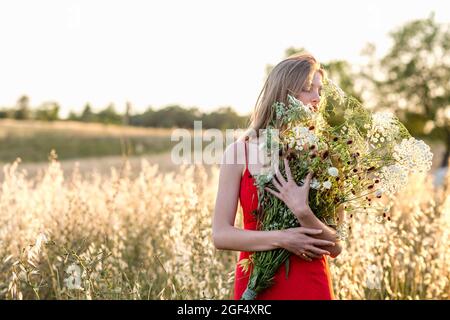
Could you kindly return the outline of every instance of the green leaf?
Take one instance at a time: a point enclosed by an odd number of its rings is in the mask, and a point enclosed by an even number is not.
[[[289,268],[289,264],[290,260],[288,257],[285,262],[285,276],[287,280],[288,278]]]

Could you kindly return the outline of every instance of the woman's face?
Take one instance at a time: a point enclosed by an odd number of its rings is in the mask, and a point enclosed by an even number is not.
[[[301,92],[297,94],[297,99],[299,99],[303,104],[307,105],[311,105],[316,112],[320,101],[322,86],[322,76],[319,72],[315,72],[313,79],[311,84],[306,83],[304,87],[302,88]]]

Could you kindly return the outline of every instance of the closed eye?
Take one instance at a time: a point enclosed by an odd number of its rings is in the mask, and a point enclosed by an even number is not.
[[[312,88],[308,89],[303,89],[303,93],[304,92],[310,93],[312,89]],[[322,87],[321,86],[318,92],[319,96],[321,96],[322,91]]]

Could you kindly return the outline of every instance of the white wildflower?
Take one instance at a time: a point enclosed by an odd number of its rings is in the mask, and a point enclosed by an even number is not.
[[[316,190],[320,188],[320,182],[315,178],[313,178],[310,183],[310,187],[313,189],[317,189]]]
[[[412,172],[425,172],[430,170],[432,163],[432,159],[433,155],[428,145],[424,141],[416,139],[412,137],[411,138],[402,140],[401,143],[395,146],[393,156],[396,161],[401,165],[406,167]]]
[[[339,173],[338,169],[335,167],[332,167],[328,168],[328,174],[334,177],[337,177]]]
[[[398,135],[399,131],[399,127],[396,119],[391,112],[377,112],[372,115],[372,125],[369,129],[367,133],[367,137],[369,137],[372,141],[376,143],[380,137],[390,138],[387,140],[389,140]]]
[[[395,164],[382,168],[379,174],[381,187],[380,188],[383,193],[389,194],[393,194],[400,190],[407,184],[408,178],[408,173],[407,168],[399,164]]]
[[[330,189],[332,185],[332,183],[328,180],[324,182],[323,183],[323,187],[326,189]]]
[[[319,140],[317,136],[311,131],[306,127],[298,126],[293,128],[293,131],[295,135],[297,145],[299,146],[303,146],[304,144],[313,145],[317,145]]]

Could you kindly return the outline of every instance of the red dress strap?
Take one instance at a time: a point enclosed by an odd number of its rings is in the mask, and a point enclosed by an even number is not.
[[[246,166],[245,168],[247,172],[248,169],[248,157],[247,148],[249,137],[247,136],[246,135],[244,144],[245,154],[245,162]]]

